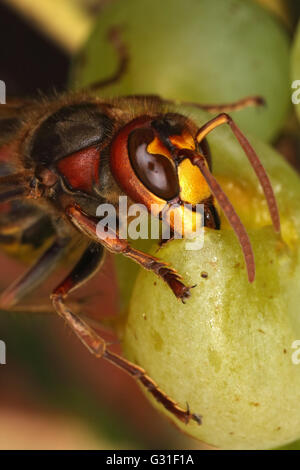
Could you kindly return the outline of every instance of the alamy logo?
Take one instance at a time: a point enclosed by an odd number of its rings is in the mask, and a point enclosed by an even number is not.
[[[292,358],[292,363],[295,365],[299,365],[300,363],[300,340],[296,340],[292,343],[291,348],[296,350],[292,353],[292,355],[291,360]]]
[[[5,365],[6,363],[6,343],[4,341],[0,340],[0,365]]]
[[[4,81],[0,80],[0,104],[6,104],[6,85]]]
[[[185,244],[185,250],[198,250],[202,249],[204,241],[204,204],[198,204],[192,205],[187,203],[179,204],[153,204],[148,208],[142,204],[132,204],[128,207],[127,196],[119,196],[118,213],[114,205],[107,203],[100,204],[96,211],[96,216],[102,219],[97,224],[96,232],[99,239],[103,239],[103,233],[105,233],[105,238],[120,239],[127,239],[128,237],[134,240],[138,239],[167,240],[171,238],[180,239],[184,238],[190,241]],[[152,216],[149,223],[149,219],[144,215]]]

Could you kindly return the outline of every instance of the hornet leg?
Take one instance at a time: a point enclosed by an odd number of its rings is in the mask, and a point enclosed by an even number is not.
[[[104,248],[98,243],[91,243],[79,261],[70,274],[54,291],[51,296],[54,308],[57,312],[67,323],[81,341],[95,357],[105,359],[123,370],[136,380],[160,403],[170,412],[183,422],[187,423],[192,419],[201,425],[201,416],[190,413],[189,409],[185,410],[179,406],[159,388],[155,382],[150,378],[142,368],[128,361],[122,357],[108,350],[106,341],[100,336],[64,303],[69,293],[73,291],[88,280],[97,270],[101,263]]]
[[[190,296],[190,288],[184,285],[182,281],[182,277],[171,267],[157,258],[131,247],[127,241],[118,237],[118,234],[109,229],[105,232],[104,228],[99,227],[99,220],[85,214],[78,205],[73,205],[67,206],[66,212],[72,222],[79,230],[98,243],[102,244],[110,251],[117,254],[122,254],[138,263],[144,268],[153,272],[167,283],[177,298],[181,299],[183,301]]]

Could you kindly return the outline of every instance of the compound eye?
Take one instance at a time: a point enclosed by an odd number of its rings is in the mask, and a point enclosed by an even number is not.
[[[171,160],[165,156],[160,154],[151,154],[147,149],[148,145],[154,140],[154,132],[150,129],[137,129],[130,134],[128,140],[128,152],[131,164],[140,181],[155,195],[165,200],[170,200],[176,197],[179,193],[179,185],[175,166]]]

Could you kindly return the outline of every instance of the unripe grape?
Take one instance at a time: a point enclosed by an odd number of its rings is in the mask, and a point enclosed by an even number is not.
[[[92,35],[75,61],[72,78],[73,84],[85,85],[106,77],[117,69],[117,56],[107,38],[107,32],[111,26],[120,26],[130,54],[130,60],[128,70],[120,82],[100,91],[106,96],[114,95],[156,93],[168,98],[210,103],[232,102],[249,95],[260,95],[264,97],[268,106],[259,110],[252,109],[235,113],[235,117],[242,128],[265,140],[270,140],[277,134],[283,123],[290,103],[289,66],[289,43],[288,36],[282,24],[270,13],[253,1],[235,0],[128,0],[116,0],[102,10]]]
[[[142,270],[137,279],[131,300],[124,336],[124,348],[128,357],[144,368],[165,392],[183,407],[188,403],[191,410],[204,416],[202,426],[191,423],[186,426],[176,422],[185,432],[216,447],[262,449],[279,446],[296,439],[300,436],[300,366],[293,362],[293,343],[300,338],[300,266],[299,259],[300,209],[300,191],[299,178],[277,153],[265,144],[251,139],[271,178],[281,213],[282,235],[276,234],[271,226],[265,202],[253,172],[245,160],[243,153],[226,129],[218,129],[210,139],[214,160],[215,174],[238,211],[249,233],[255,254],[257,274],[253,284],[248,283],[244,260],[234,232],[224,222],[221,231],[206,229],[203,250],[187,252],[185,240],[172,241],[155,254],[170,263],[184,276],[187,285],[197,284],[186,304],[178,302],[168,287],[152,274]]]

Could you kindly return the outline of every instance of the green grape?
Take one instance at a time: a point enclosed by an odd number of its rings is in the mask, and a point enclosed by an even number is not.
[[[140,272],[131,299],[128,318],[125,327],[123,342],[127,357],[143,367],[167,394],[184,408],[187,402],[192,411],[203,416],[203,425],[175,423],[191,436],[221,448],[263,449],[281,446],[300,437],[300,366],[292,363],[293,341],[300,339],[300,317],[299,313],[300,293],[299,235],[300,231],[300,191],[299,178],[274,150],[255,139],[251,140],[271,178],[281,212],[282,236],[276,234],[271,226],[266,205],[253,171],[247,163],[242,151],[227,129],[218,128],[209,140],[213,156],[215,174],[235,206],[248,230],[255,253],[257,275],[253,284],[249,284],[242,254],[234,233],[225,223],[220,231],[206,229],[203,250],[187,252],[184,239],[170,242],[157,253],[158,257],[170,262],[184,277],[187,284],[196,286],[185,306],[177,301],[166,285],[152,274],[145,271]]]
[[[128,0],[116,0],[103,9],[92,35],[74,63],[72,82],[78,86],[86,85],[101,78],[105,78],[116,70],[117,64],[116,54],[106,37],[109,27],[119,25],[123,28],[123,36],[130,52],[129,70],[119,83],[101,91],[105,96],[135,93],[156,93],[168,98],[196,101],[206,103],[223,103],[234,101],[249,95],[261,95],[267,100],[267,108],[245,110],[233,114],[242,129],[265,140],[270,140],[277,134],[283,123],[290,103],[289,74],[289,43],[288,36],[284,28],[274,16],[253,1],[237,0]]]

